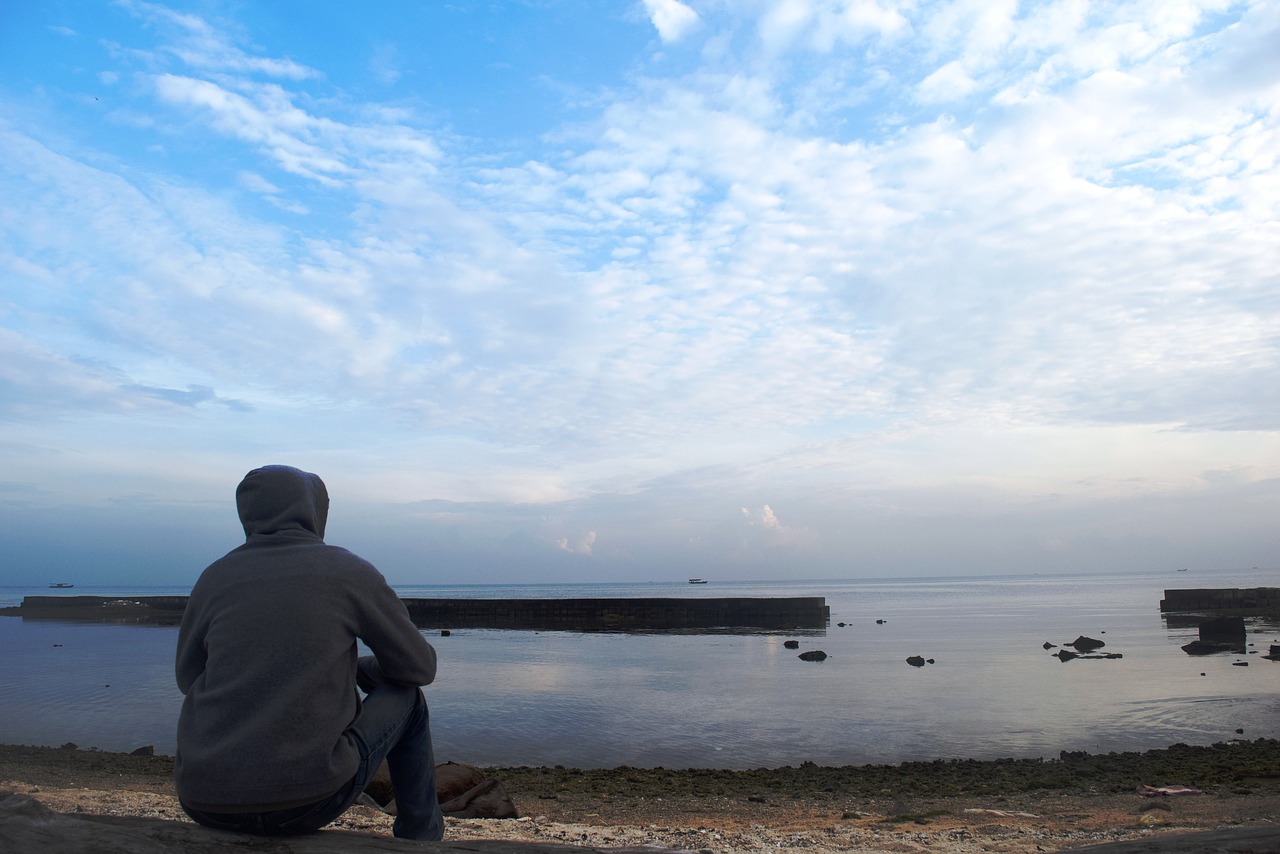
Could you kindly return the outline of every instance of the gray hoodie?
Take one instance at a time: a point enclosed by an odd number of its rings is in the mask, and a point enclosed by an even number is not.
[[[371,676],[411,685],[429,685],[436,674],[436,652],[410,621],[405,607],[372,564],[322,540],[328,511],[328,492],[318,476],[286,466],[270,466],[249,472],[236,490],[237,505],[247,542],[210,565],[198,579],[183,615],[176,654],[176,683],[185,696],[178,724],[175,779],[179,797],[190,806],[214,812],[242,812],[284,808],[329,797],[354,776],[361,758],[348,730],[361,709],[357,691],[357,638],[363,641],[378,660]]]

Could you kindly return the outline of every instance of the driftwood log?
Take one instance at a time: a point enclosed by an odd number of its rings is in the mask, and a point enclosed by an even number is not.
[[[380,852],[430,851],[463,854],[654,854],[677,854],[657,846],[606,849],[543,843],[503,841],[414,842],[379,834],[340,830],[326,830],[300,837],[258,837],[208,829],[192,823],[148,818],[56,813],[32,798],[22,794],[0,793],[0,852],[40,852],[44,854],[169,854],[175,850],[190,854],[376,854]],[[1072,854],[1277,854],[1280,850],[1280,826],[1269,825],[1157,836],[1074,849]]]
[[[171,854],[176,851],[192,854],[350,854],[425,851],[465,854],[578,854],[602,849],[552,844],[506,841],[417,842],[374,833],[328,829],[301,837],[260,837],[210,829],[191,823],[161,819],[57,813],[27,795],[0,792],[0,852],[40,852],[44,854]]]

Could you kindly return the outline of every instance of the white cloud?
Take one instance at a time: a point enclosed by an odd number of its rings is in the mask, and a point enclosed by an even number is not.
[[[71,413],[88,410],[128,408],[128,403],[122,399],[119,375],[104,365],[80,364],[60,353],[54,352],[10,330],[0,328],[0,387],[4,392],[0,397],[0,421],[44,417],[50,410]]]
[[[1014,38],[1017,28],[1014,18],[1018,8],[1017,0],[957,0],[933,7],[922,30],[939,51],[949,51],[960,45],[961,52],[972,60],[993,63]]]
[[[398,64],[397,49],[394,44],[386,44],[376,47],[369,61],[369,68],[375,79],[387,86],[393,86],[401,79],[402,72]]]
[[[680,41],[701,22],[697,12],[679,0],[643,0],[648,15],[663,42],[672,43]]]
[[[339,177],[349,176],[354,170],[337,149],[314,141],[314,137],[334,128],[326,119],[317,121],[291,105],[286,94],[274,86],[258,87],[252,99],[211,82],[163,73],[155,79],[157,93],[166,102],[205,109],[212,115],[214,129],[257,144],[285,170],[330,185]]]
[[[320,76],[319,72],[289,59],[253,56],[236,47],[229,36],[196,15],[179,13],[161,5],[140,0],[120,0],[120,5],[138,17],[165,28],[173,38],[165,47],[165,51],[193,68],[212,71],[258,74],[277,79],[299,81]]]
[[[281,188],[267,180],[257,173],[246,171],[241,171],[237,177],[241,185],[254,192],[269,195],[280,194]]]
[[[749,525],[759,528],[777,530],[782,528],[781,523],[770,506],[765,503],[760,510],[755,512],[751,511],[746,508],[741,508],[741,513],[747,520]]]
[[[935,103],[946,102],[962,98],[973,92],[978,87],[959,61],[953,60],[934,71],[921,82],[918,89],[918,98],[927,103]]]
[[[624,434],[659,447],[695,400],[711,432],[742,424],[799,429],[835,418],[893,419],[924,394],[929,418],[964,419],[996,403],[1016,413],[1079,411],[1075,396],[1095,376],[1103,401],[1128,392],[1123,377],[1150,375],[1128,364],[1166,364],[1177,355],[1159,349],[1196,323],[1208,349],[1234,353],[1200,312],[1133,330],[1107,316],[1109,296],[1170,251],[1141,233],[1159,207],[1151,196],[1106,188],[1110,164],[1179,137],[1176,123],[1129,119],[1153,89],[1135,69],[1115,83],[1096,75],[1061,91],[1054,103],[1034,102],[1007,112],[989,126],[922,125],[887,144],[841,143],[793,130],[768,85],[746,78],[696,78],[612,105],[591,137],[564,159],[476,173],[493,217],[461,211],[435,170],[443,159],[429,139],[352,116],[346,122],[304,110],[285,86],[162,74],[157,90],[167,102],[195,108],[217,131],[256,147],[276,166],[348,196],[361,210],[361,226],[346,239],[313,242],[292,271],[255,269],[256,260],[234,259],[249,274],[274,283],[268,291],[207,286],[231,308],[289,320],[283,344],[317,333],[333,344],[333,376],[359,377],[366,398],[396,389],[401,409],[438,424],[456,423],[454,402],[467,401],[472,429],[507,431],[497,403],[524,389],[522,432],[538,441],[569,428],[576,439],[608,444]],[[576,258],[572,275],[510,243],[492,224],[505,217],[534,246],[572,258],[593,244],[624,247],[621,262]],[[1067,343],[1023,359],[1017,370],[992,364],[980,341]],[[1097,275],[1080,248],[1140,240],[1110,272],[1110,288],[1094,292]],[[808,28],[835,7],[797,3],[772,5],[770,14]],[[994,50],[1007,43],[1008,14],[993,17],[980,44]],[[586,418],[561,415],[582,383],[594,388]],[[1134,353],[1105,375],[1076,353],[1129,354]],[[570,303],[581,304],[609,333],[592,334],[576,327]],[[1188,214],[1182,224],[1189,247],[1212,220]],[[976,85],[953,61],[950,97]],[[246,185],[273,198],[278,184],[255,172]],[[548,342],[556,317],[579,337]],[[1247,318],[1225,311],[1221,329],[1248,328]],[[1088,329],[1122,337],[1093,348]],[[1234,139],[1234,128],[1224,124],[1213,139]],[[246,354],[263,352],[262,342],[237,347]],[[1166,394],[1163,411],[1187,396]],[[1232,199],[1231,180],[1214,199]],[[1250,345],[1267,340],[1264,323]]]
[[[1196,492],[1208,470],[1244,472],[1221,490],[1261,489],[1279,465],[1280,391],[1274,391],[1280,323],[1277,62],[1264,48],[1277,14],[1260,7],[1229,27],[1191,5],[1175,15],[1124,7],[893,4],[764,0],[749,4],[646,5],[664,41],[687,36],[694,20],[719,47],[670,78],[658,66],[574,106],[574,119],[539,141],[453,138],[426,132],[428,104],[360,104],[317,72],[242,45],[204,20],[134,3],[146,20],[168,22],[153,50],[118,54],[120,81],[151,80],[151,89],[120,85],[119,147],[36,126],[0,125],[0,188],[13,203],[0,217],[0,260],[9,278],[0,308],[10,416],[66,428],[57,441],[74,448],[77,413],[93,413],[143,447],[167,436],[253,445],[232,459],[299,444],[361,496],[557,505],[554,522],[527,521],[520,542],[547,554],[653,554],[638,519],[700,555],[801,545],[838,562],[851,506],[900,534],[900,519],[1064,500],[1140,501]],[[1046,522],[1036,539],[1077,560],[1079,538]],[[767,495],[771,501],[737,517],[723,495]]]
[[[777,53],[789,48],[797,41],[815,18],[815,10],[810,0],[777,0],[761,17],[758,24],[758,30],[761,41],[769,53]]]
[[[267,202],[280,209],[299,215],[307,215],[310,211],[306,205],[291,200],[281,187],[267,180],[257,173],[246,171],[241,171],[238,176],[238,183],[245,188],[263,197]]]
[[[588,556],[592,555],[592,550],[596,540],[596,532],[592,531],[588,531],[571,544],[568,538],[561,538],[557,540],[557,545],[559,549],[573,554]]]
[[[767,55],[777,55],[796,50],[813,50],[823,54],[828,54],[844,46],[858,45],[870,39],[880,38],[893,41],[909,33],[912,28],[910,21],[893,3],[882,3],[875,0],[768,0],[757,22],[757,32]]]

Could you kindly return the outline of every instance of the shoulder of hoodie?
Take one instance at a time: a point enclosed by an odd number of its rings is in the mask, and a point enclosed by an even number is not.
[[[371,576],[370,580],[386,583],[384,576],[372,563],[343,547],[327,543],[319,539],[311,540],[300,539],[290,543],[279,543],[268,545],[252,542],[243,544],[230,551],[207,566],[197,581],[197,586],[204,577],[219,575],[220,571],[234,566],[247,558],[268,558],[272,550],[279,548],[302,547],[314,555],[317,562],[330,566],[339,565],[343,571],[353,571]]]

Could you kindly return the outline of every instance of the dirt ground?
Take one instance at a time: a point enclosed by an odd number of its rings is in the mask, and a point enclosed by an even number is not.
[[[1018,852],[1058,851],[1103,842],[1188,831],[1272,823],[1280,820],[1280,741],[1264,740],[1199,747],[1178,746],[1140,754],[1070,755],[1054,761],[1018,760],[941,762],[835,768],[812,765],[750,771],[640,769],[494,768],[485,771],[503,781],[522,818],[501,820],[447,819],[451,839],[510,839],[612,847],[650,845],[699,852],[755,852],[785,850],[891,852]],[[0,790],[29,794],[57,811],[185,819],[173,793],[171,757],[117,754],[91,750],[0,746]],[[390,832],[390,818],[373,809],[354,807],[336,826]],[[1196,794],[1140,794],[1140,787],[1194,787]]]

